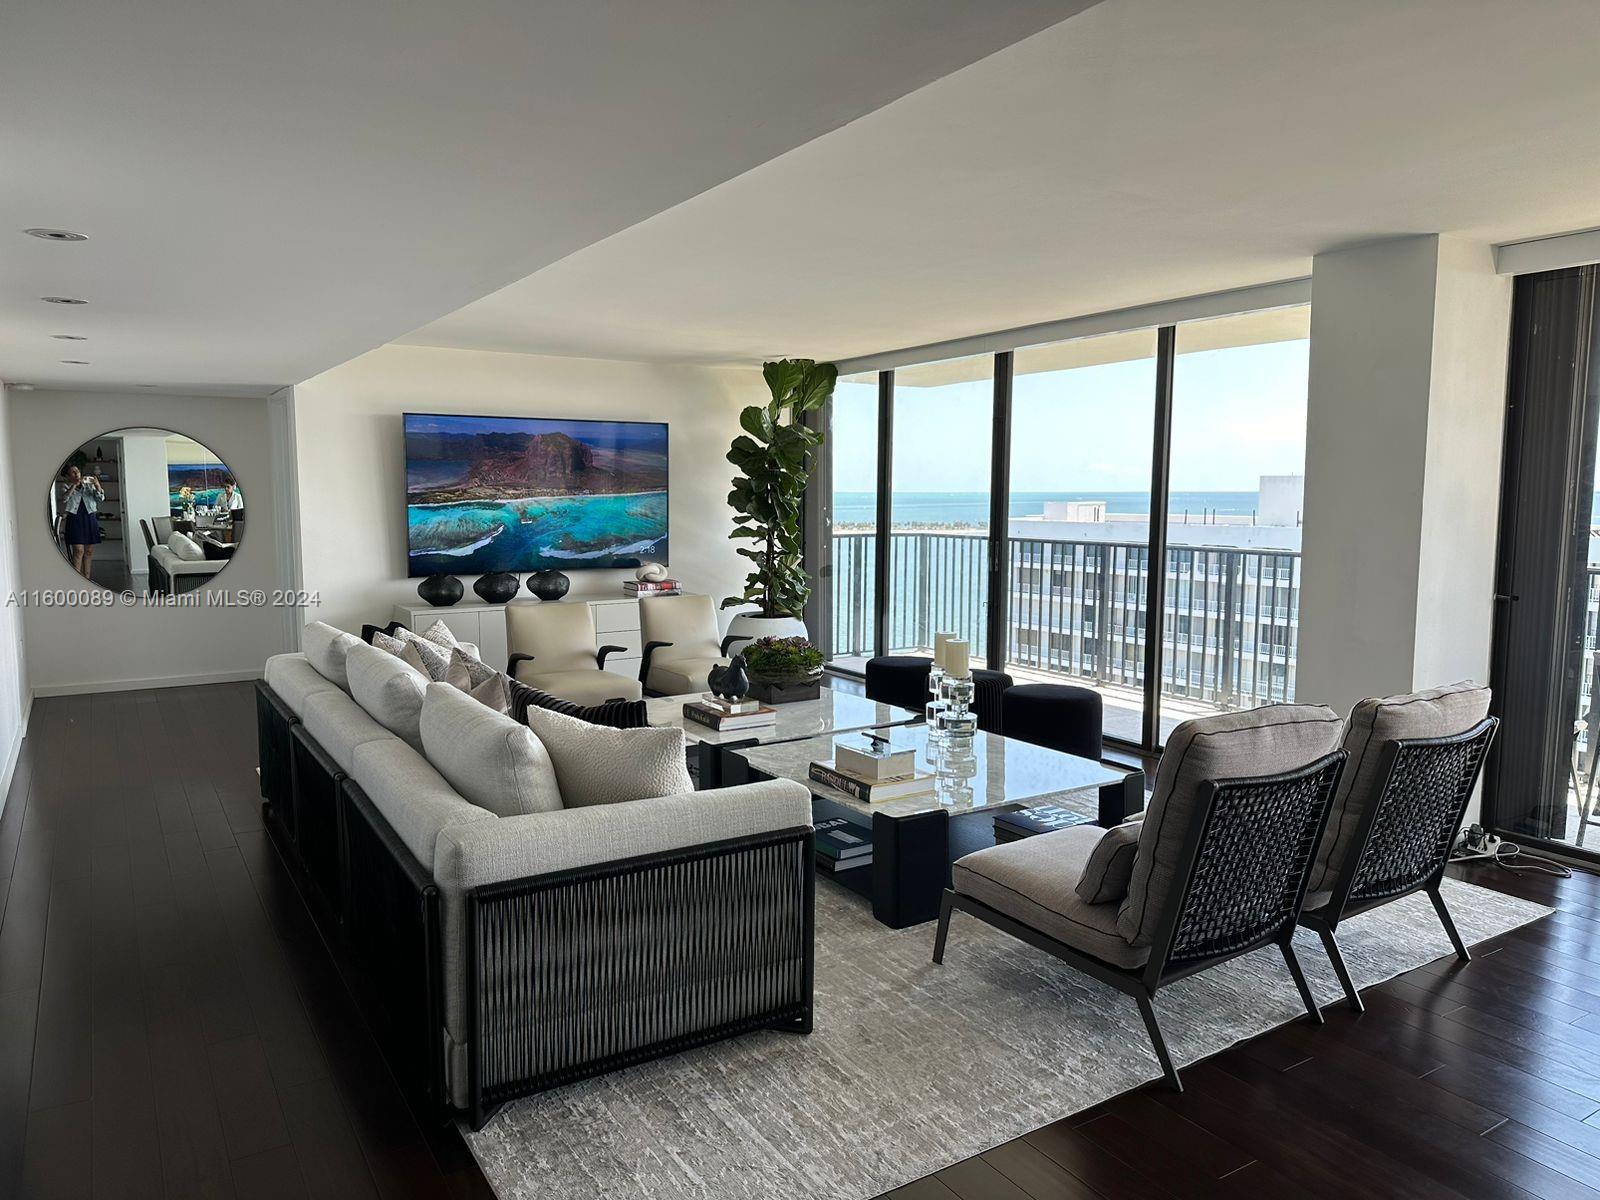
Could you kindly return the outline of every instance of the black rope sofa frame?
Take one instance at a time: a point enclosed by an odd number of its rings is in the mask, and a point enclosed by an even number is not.
[[[1354,840],[1334,882],[1330,899],[1319,908],[1300,914],[1299,923],[1319,935],[1351,1008],[1358,1012],[1365,1010],[1336,940],[1336,931],[1341,921],[1424,889],[1460,962],[1471,962],[1471,955],[1457,929],[1440,890],[1449,855],[1500,722],[1498,718],[1488,717],[1459,734],[1425,739],[1398,739],[1385,745],[1378,776],[1383,781],[1375,800],[1362,815]]]
[[[814,951],[813,833],[799,827],[481,886],[466,893],[467,1100],[460,1109],[451,1104],[444,1052],[443,904],[439,888],[360,787],[333,762],[269,685],[256,682],[261,787],[266,825],[318,922],[394,1072],[420,1111],[467,1118],[479,1129],[512,1100],[679,1051],[764,1028],[808,1034],[812,1027]]]
[[[1183,1089],[1156,1018],[1153,1001],[1160,987],[1269,945],[1277,945],[1311,1020],[1323,1021],[1291,943],[1316,852],[1347,755],[1341,749],[1302,768],[1272,776],[1203,782],[1178,860],[1176,874],[1158,919],[1149,958],[1143,968],[1121,968],[1081,951],[951,888],[944,891],[932,962],[942,964],[952,912],[962,910],[1134,998],[1166,1080],[1177,1092]]]

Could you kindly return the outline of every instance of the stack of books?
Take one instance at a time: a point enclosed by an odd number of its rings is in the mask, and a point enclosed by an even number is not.
[[[870,865],[873,858],[871,836],[868,830],[843,818],[832,818],[815,823],[814,829],[815,858],[818,868],[826,873],[834,874]]]
[[[995,837],[998,844],[1091,822],[1092,818],[1054,805],[1038,805],[1032,807],[1002,812],[996,815],[993,820]]]
[[[624,582],[623,589],[626,595],[637,598],[677,595],[681,595],[681,585],[675,578],[656,581],[629,580]]]
[[[808,775],[812,781],[834,789],[864,803],[873,804],[917,796],[934,791],[935,777],[931,774],[912,773],[879,779],[866,778],[840,766],[835,760],[811,762]]]
[[[776,724],[777,710],[750,698],[733,702],[706,692],[699,700],[685,703],[682,710],[685,719],[719,732],[730,732],[770,726]]]

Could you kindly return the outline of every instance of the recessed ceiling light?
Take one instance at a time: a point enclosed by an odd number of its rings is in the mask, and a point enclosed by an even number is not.
[[[81,360],[65,359],[63,360],[59,360],[62,364],[69,365],[91,365],[88,360]]]
[[[67,230],[41,227],[34,227],[22,231],[27,235],[45,240],[60,242],[82,242],[88,240],[87,235]]]
[[[56,340],[79,341],[83,341],[88,339],[83,335],[58,334],[50,336]]]
[[[86,300],[75,298],[55,296],[40,297],[43,302],[62,305],[84,305],[88,303]]]
[[[8,385],[11,390],[22,391],[30,391],[34,390],[34,385],[27,383],[13,383]]]

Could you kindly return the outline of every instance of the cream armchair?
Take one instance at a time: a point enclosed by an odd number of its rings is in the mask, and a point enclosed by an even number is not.
[[[646,692],[658,695],[674,695],[706,691],[709,685],[707,675],[712,668],[727,663],[727,649],[730,643],[744,639],[734,636],[720,639],[715,610],[710,597],[702,595],[650,597],[639,601],[642,645],[640,680]]]
[[[506,605],[507,643],[511,652],[505,670],[515,679],[553,695],[583,705],[598,704],[611,699],[638,700],[641,696],[641,681],[603,669],[607,655],[625,650],[612,644],[596,648],[597,636],[588,604],[581,602],[514,603]]]

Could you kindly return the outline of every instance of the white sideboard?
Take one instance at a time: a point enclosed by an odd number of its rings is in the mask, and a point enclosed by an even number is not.
[[[485,663],[504,671],[509,656],[504,605],[461,603],[446,607],[435,607],[419,601],[393,605],[392,618],[419,632],[441,619],[458,640],[476,643]],[[606,670],[630,677],[637,677],[642,653],[638,600],[626,597],[569,597],[558,601],[516,600],[510,604],[523,605],[584,603],[590,607],[597,635],[596,645],[624,646],[623,652],[613,654],[606,660]]]

